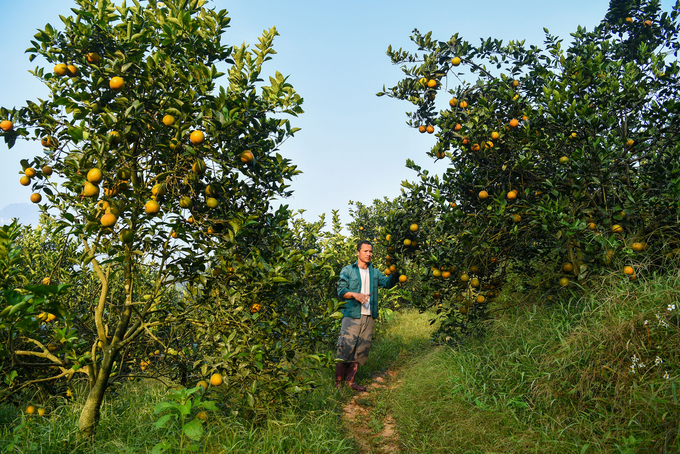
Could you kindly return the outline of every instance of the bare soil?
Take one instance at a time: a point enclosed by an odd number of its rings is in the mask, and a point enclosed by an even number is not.
[[[349,435],[355,439],[361,454],[387,454],[400,453],[399,440],[395,420],[389,412],[387,402],[391,389],[399,385],[397,377],[398,371],[390,370],[385,373],[374,375],[369,383],[359,383],[367,388],[367,392],[359,392],[351,391],[355,394],[344,407],[343,422]]]

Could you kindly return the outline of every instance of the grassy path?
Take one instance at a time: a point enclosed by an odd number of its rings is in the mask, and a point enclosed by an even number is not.
[[[396,429],[397,423],[390,409],[391,394],[402,384],[399,378],[401,369],[408,363],[432,350],[433,346],[429,340],[434,328],[428,323],[432,315],[408,311],[400,314],[395,314],[391,322],[378,328],[368,365],[360,369],[358,380],[369,389],[367,393],[354,393],[346,388],[343,392],[349,394],[347,403],[343,407],[343,424],[348,435],[355,440],[360,453],[375,454],[400,453],[402,451],[398,433]]]

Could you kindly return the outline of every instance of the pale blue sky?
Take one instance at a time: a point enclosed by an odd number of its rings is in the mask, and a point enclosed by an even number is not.
[[[441,173],[446,165],[443,161],[436,164],[425,154],[434,143],[434,137],[421,134],[405,125],[408,103],[374,96],[385,85],[389,87],[399,80],[402,71],[392,66],[385,53],[388,46],[413,50],[409,37],[415,27],[422,32],[433,31],[433,37],[446,40],[457,31],[465,40],[477,43],[480,38],[526,39],[528,43],[542,44],[544,27],[566,40],[579,24],[591,29],[603,18],[609,1],[599,0],[546,1],[532,0],[498,1],[363,1],[325,2],[321,1],[215,0],[209,3],[219,9],[227,9],[232,20],[223,42],[255,44],[263,29],[275,26],[281,35],[273,42],[277,53],[265,68],[265,75],[278,71],[290,76],[289,80],[304,99],[305,114],[293,120],[293,125],[303,129],[281,147],[281,153],[292,159],[304,173],[293,181],[294,196],[286,201],[294,209],[306,209],[307,220],[316,220],[319,214],[339,208],[343,221],[349,222],[348,200],[370,204],[373,199],[399,195],[401,181],[414,179],[414,173],[403,166],[408,158],[435,172]],[[69,15],[73,0],[1,0],[0,33],[3,69],[0,73],[0,105],[7,107],[23,105],[24,100],[47,96],[44,87],[27,72],[41,62],[30,63],[24,53],[37,29],[48,23],[60,26],[59,15]],[[10,151],[0,144],[0,210],[9,203],[27,203],[31,190],[19,185],[19,159],[41,153],[41,147],[20,143]],[[663,9],[669,11],[675,0],[663,0]]]

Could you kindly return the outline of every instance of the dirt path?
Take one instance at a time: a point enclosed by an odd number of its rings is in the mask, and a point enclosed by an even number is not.
[[[390,370],[382,374],[374,375],[369,383],[360,383],[367,388],[367,392],[356,392],[344,407],[343,422],[349,435],[356,440],[362,454],[391,454],[400,452],[398,436],[396,432],[396,423],[394,419],[389,413],[387,402],[389,391],[399,384],[397,377],[398,371]]]

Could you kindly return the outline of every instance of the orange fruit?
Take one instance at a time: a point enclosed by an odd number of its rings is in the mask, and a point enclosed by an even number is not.
[[[20,184],[24,186],[26,186],[30,185],[31,181],[31,179],[27,176],[25,175],[20,178]]]
[[[432,134],[434,131],[435,130],[433,126],[432,125],[428,125],[426,129],[429,134]]]
[[[433,277],[435,277],[437,278],[442,276],[442,274],[440,270],[436,269],[435,268],[432,272]]]
[[[512,85],[514,88],[518,87],[519,83],[519,81],[517,80],[513,80],[512,83]]]
[[[480,286],[480,282],[478,278],[472,278],[470,282],[470,285],[475,288]]]
[[[99,187],[89,182],[86,182],[83,188],[83,195],[87,197],[97,197],[99,194]]]
[[[470,143],[470,142],[469,138],[465,137],[464,137],[462,141],[462,144],[465,145],[469,145]]]
[[[123,89],[125,85],[124,79],[118,76],[116,76],[110,79],[109,85],[112,90],[119,91]]]
[[[79,71],[77,67],[73,65],[69,65],[67,66],[68,72],[70,77],[74,77],[78,75]]]
[[[462,306],[459,308],[459,312],[463,315],[464,315],[468,313],[468,308],[466,306]]]
[[[441,274],[442,277],[445,278],[449,278],[451,274],[449,271],[442,271]]]
[[[572,263],[566,262],[568,263],[563,264],[562,271],[568,273],[572,272],[574,268]]]
[[[522,119],[523,121],[527,121],[529,119],[528,116],[524,115],[523,115]]]
[[[474,274],[477,274],[479,271],[479,267],[475,265],[474,265],[470,267],[470,272]]]
[[[621,233],[623,232],[623,228],[621,225],[615,224],[617,225],[613,225],[611,230],[612,230],[613,233]]]
[[[175,122],[175,118],[171,115],[167,114],[169,115],[165,115],[162,119],[162,123],[166,126],[170,126],[174,124]]]
[[[429,81],[428,79],[427,86],[429,88],[435,88],[437,85],[437,81],[434,79],[430,79]]]
[[[405,239],[403,242],[404,245],[407,246],[411,246],[411,240],[409,239]]]
[[[513,128],[515,128],[519,125],[519,121],[516,119],[511,119],[509,123],[509,126]]]
[[[108,135],[112,144],[119,144],[122,138],[121,134],[117,131],[110,131]]]
[[[189,196],[185,196],[180,198],[179,205],[182,208],[190,208],[192,205],[192,200]]]
[[[461,61],[460,57],[456,57],[458,56],[452,58],[451,63],[454,66],[459,66],[461,62]]]
[[[628,147],[632,147],[634,144],[635,143],[633,139],[628,139],[626,142],[626,146]]]
[[[470,279],[469,278],[468,274],[464,273],[462,275],[461,273],[460,280],[462,282],[466,282]]]
[[[155,200],[150,200],[145,203],[145,213],[149,215],[154,215],[159,213],[160,211],[160,204]]]
[[[634,269],[630,266],[625,266],[623,270],[624,274],[629,275],[629,276],[634,274]]]
[[[201,159],[198,159],[192,166],[192,171],[197,174],[200,175],[204,174],[206,170],[206,166],[205,162]]]
[[[405,275],[400,275],[399,278],[399,282],[401,283],[405,283],[407,280],[407,276]]]
[[[34,178],[37,174],[37,173],[35,169],[31,167],[29,167],[24,170],[24,174],[28,177],[30,178]]]
[[[522,220],[521,216],[517,214],[515,214],[511,216],[513,222],[518,223]]]
[[[103,179],[103,175],[101,170],[97,168],[93,168],[88,171],[86,179],[87,177],[87,181],[95,185],[99,184],[102,180]]]
[[[122,229],[119,235],[119,239],[124,243],[129,244],[133,242],[134,240],[134,234],[133,230],[129,229]]]
[[[491,133],[491,136],[492,140],[498,140],[500,136],[499,133],[494,131],[494,132]]]
[[[454,131],[460,131],[462,127],[462,125],[458,123],[454,126]]]
[[[559,285],[563,287],[566,287],[568,284],[569,286],[569,279],[565,277],[561,277],[563,278],[559,279]]]
[[[87,62],[95,65],[99,63],[100,61],[100,56],[98,53],[94,52],[91,52],[86,55]]]
[[[13,124],[11,121],[7,120],[2,120],[4,121],[0,121],[0,129],[5,132],[13,130]]]
[[[648,19],[649,20],[646,20],[642,23],[646,26],[650,26],[652,25],[652,21]]]
[[[458,104],[458,100],[456,98],[452,98],[449,102],[450,107],[456,107]]]
[[[250,312],[252,313],[256,313],[260,311],[262,307],[261,306],[259,303],[254,303],[251,307]]]
[[[218,373],[214,373],[210,378],[210,382],[212,386],[219,386],[223,383],[223,379],[222,375]]]
[[[114,226],[117,220],[117,218],[114,214],[108,213],[102,216],[100,220],[101,225],[105,227],[110,227]]]
[[[633,22],[633,18],[631,17],[626,17],[625,20],[626,23],[631,23]]]
[[[567,164],[569,162],[569,158],[567,156],[563,156],[559,158],[559,163],[563,165]]]
[[[60,64],[55,65],[53,71],[56,76],[60,77],[68,74],[69,70],[67,65],[63,63],[58,63]]]
[[[40,203],[41,199],[42,201],[42,196],[38,193],[33,193],[30,197],[31,202],[36,203]]]
[[[485,296],[480,294],[481,295],[477,295],[476,300],[476,301],[478,304],[482,304],[484,303],[486,299]]]
[[[36,409],[33,405],[29,405],[26,409],[26,413],[29,414],[35,414],[36,410]]]
[[[44,279],[43,277],[42,284],[45,285],[50,285],[51,283],[51,279],[49,277],[45,277]]]
[[[591,230],[595,230],[597,226],[596,225],[594,222],[589,222],[587,226],[588,229]]]
[[[480,199],[484,199],[488,198],[489,195],[487,191],[483,190],[479,192],[478,195]]]
[[[152,188],[151,192],[153,196],[160,197],[164,196],[167,192],[167,186],[163,183],[156,183]]]
[[[463,100],[464,101],[460,101],[459,106],[462,109],[464,109],[468,107],[468,103],[467,102]]]
[[[47,165],[42,167],[42,172],[45,176],[49,176],[52,175],[53,171],[53,170],[49,165],[48,167]]]
[[[419,226],[418,225],[414,223],[415,224],[410,225],[409,229],[411,232],[415,232],[419,230]]]
[[[643,250],[644,248],[643,244],[638,242],[636,242],[632,244],[632,250],[638,252]]]
[[[480,145],[476,143],[472,145],[471,150],[474,151],[479,151],[480,149]]]
[[[418,129],[420,133],[425,133],[427,131],[427,127],[424,125],[420,125]]]
[[[248,150],[241,153],[240,158],[241,162],[248,164],[253,162],[254,158],[254,157],[253,153],[249,150]]]
[[[190,139],[191,143],[195,145],[199,145],[204,142],[205,136],[203,132],[198,130],[193,130],[190,135]]]
[[[204,380],[202,380],[197,383],[197,387],[201,386],[204,390],[208,388],[208,383]]]
[[[512,190],[508,192],[507,197],[509,200],[513,200],[517,198],[518,193],[517,190]]]
[[[219,205],[219,201],[215,198],[211,197],[207,199],[206,204],[210,209],[215,208]]]

